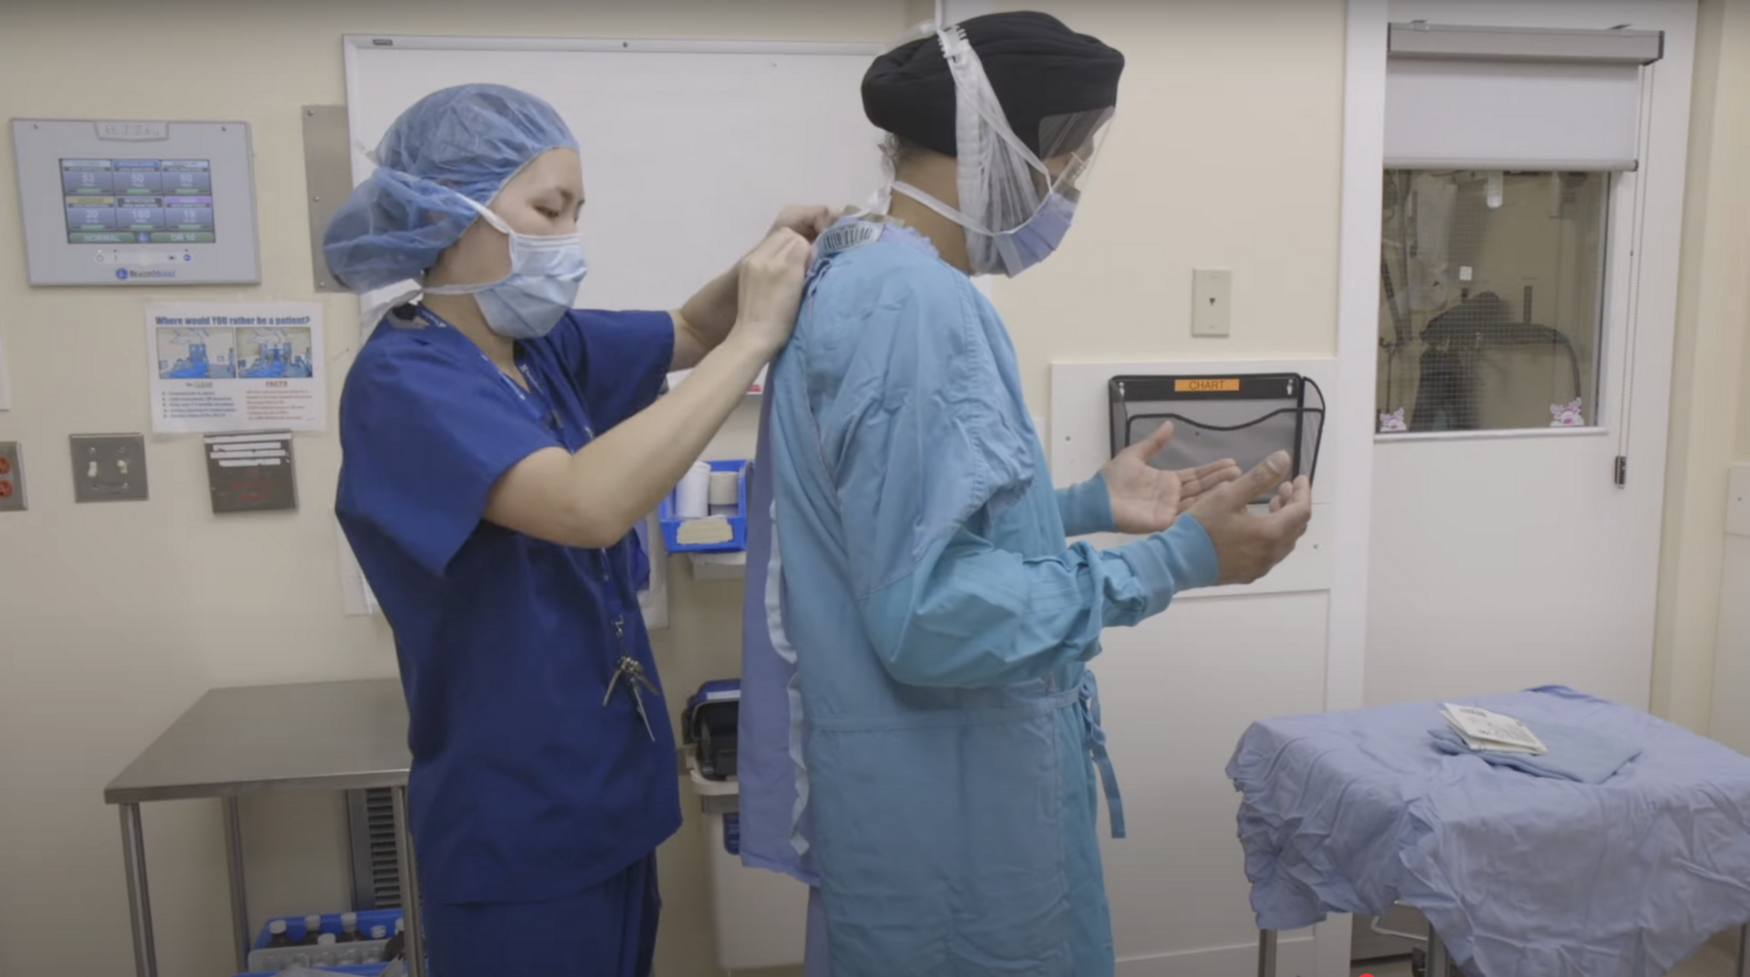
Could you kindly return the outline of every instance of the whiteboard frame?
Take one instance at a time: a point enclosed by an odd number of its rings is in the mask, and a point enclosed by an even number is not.
[[[375,166],[367,157],[376,147],[362,144],[358,133],[362,132],[361,108],[365,100],[360,87],[362,74],[359,60],[363,52],[420,51],[490,52],[497,51],[665,54],[706,54],[844,56],[878,57],[888,46],[868,41],[829,42],[557,37],[493,37],[460,35],[345,34],[342,38],[351,182],[354,187],[367,180]],[[360,329],[357,341],[361,346],[375,324],[376,302],[388,300],[396,285],[359,295]],[[671,386],[685,379],[671,374]],[[988,296],[988,284],[981,284]]]
[[[364,102],[359,87],[360,73],[358,59],[364,51],[492,51],[780,55],[865,55],[872,58],[882,54],[885,46],[872,42],[804,42],[560,37],[556,38],[349,34],[342,37],[347,97],[349,132],[360,131],[359,106]],[[355,184],[367,174],[354,172]]]
[[[565,51],[648,53],[698,53],[824,55],[880,54],[884,46],[876,42],[838,42],[625,38],[547,37],[497,37],[454,35],[405,35],[349,34],[342,37],[349,53],[359,50]]]

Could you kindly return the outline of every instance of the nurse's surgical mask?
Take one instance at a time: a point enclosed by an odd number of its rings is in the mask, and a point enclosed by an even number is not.
[[[475,201],[468,200],[486,222],[508,237],[511,267],[508,277],[494,283],[444,286],[425,289],[426,294],[474,294],[487,325],[495,333],[514,340],[537,339],[549,333],[575,304],[576,295],[588,271],[580,234],[536,236],[513,231],[500,216]]]

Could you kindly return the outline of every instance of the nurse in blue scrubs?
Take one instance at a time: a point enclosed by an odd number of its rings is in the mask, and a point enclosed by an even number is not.
[[[353,291],[391,298],[348,375],[339,409],[343,458],[336,514],[394,633],[410,718],[410,804],[434,977],[631,977],[650,973],[660,904],[654,852],[681,824],[672,730],[636,595],[635,569],[641,558],[633,529],[675,485],[792,329],[811,240],[830,219],[825,207],[786,210],[759,246],[674,312],[573,311],[586,266],[577,229],[586,198],[577,143],[551,105],[513,88],[471,84],[438,92],[413,105],[391,126],[376,154],[377,169],[333,218],[324,241],[329,270]],[[666,373],[690,368],[689,381],[657,400]]]

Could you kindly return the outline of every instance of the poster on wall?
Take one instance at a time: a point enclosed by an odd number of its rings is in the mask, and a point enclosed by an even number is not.
[[[327,398],[323,324],[320,305],[314,303],[150,303],[145,307],[153,428],[156,433],[205,433],[271,431],[322,431],[326,425]]]

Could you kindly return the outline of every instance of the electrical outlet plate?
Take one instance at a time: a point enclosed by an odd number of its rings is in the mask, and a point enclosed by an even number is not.
[[[1232,272],[1224,270],[1200,270],[1194,270],[1194,285],[1192,323],[1192,335],[1198,337],[1225,337],[1230,336]]]
[[[0,442],[0,512],[26,511],[27,504],[20,446],[17,442]]]
[[[144,438],[138,434],[120,435],[71,435],[70,440],[75,497],[77,503],[111,501],[141,501],[149,499]]]

